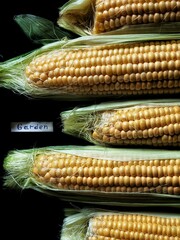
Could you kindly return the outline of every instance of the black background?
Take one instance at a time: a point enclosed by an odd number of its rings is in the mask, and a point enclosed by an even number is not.
[[[62,222],[64,218],[64,207],[80,207],[78,205],[67,202],[63,202],[56,198],[45,195],[41,193],[30,190],[22,190],[21,192],[11,189],[4,189],[3,185],[3,178],[4,174],[3,165],[3,161],[9,150],[20,149],[24,149],[36,147],[42,147],[56,145],[87,145],[83,140],[67,136],[61,132],[60,112],[82,104],[78,102],[70,102],[46,100],[30,100],[9,90],[0,88],[0,157],[1,175],[0,214],[1,218],[0,239],[7,240],[17,239],[20,240],[56,240],[60,239],[60,231]],[[58,8],[67,1],[58,0],[46,1],[39,0],[37,1],[29,0],[24,1],[6,1],[1,4],[0,23],[0,61],[2,62],[32,50],[40,47],[29,39],[27,37],[13,19],[15,15],[22,14],[31,14],[49,19],[55,24],[58,17]],[[11,133],[10,123],[14,121],[20,122],[23,121],[52,121],[54,125],[54,133]],[[162,208],[162,211],[171,211],[171,209],[167,209]]]

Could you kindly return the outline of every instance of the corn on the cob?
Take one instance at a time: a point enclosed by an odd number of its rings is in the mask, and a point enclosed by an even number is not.
[[[59,196],[62,200],[66,200],[84,202],[95,202],[97,204],[101,203],[118,205],[122,204],[126,205],[130,204],[135,205],[153,205],[158,204],[179,205],[180,191],[180,151],[171,150],[151,150],[145,149],[141,150],[135,149],[118,149],[90,146],[83,147],[73,146],[65,147],[53,147],[38,149],[34,149],[14,151],[10,152],[4,162],[4,168],[6,171],[4,186],[15,188],[21,187],[23,189],[30,188],[50,194]]]
[[[84,99],[95,97],[118,97],[140,95],[157,95],[168,94],[172,95],[180,93],[180,40],[179,42],[180,35],[149,35],[132,35],[128,40],[126,35],[120,39],[118,35],[102,37],[84,37],[67,42],[62,41],[47,45],[32,53],[24,57],[16,59],[0,65],[0,85],[14,90],[24,94],[37,97],[66,98],[71,100],[75,98]]]
[[[180,240],[180,215],[171,213],[151,212],[131,212],[127,211],[123,212],[116,210],[94,209],[84,209],[84,208],[77,211],[73,209],[65,209],[65,218],[63,222],[60,239],[63,240],[69,239],[76,240],[74,239],[85,240],[119,240],[117,239],[126,240]]]
[[[95,7],[95,17],[93,31],[94,34],[109,31],[116,29],[125,25],[142,24],[154,23],[171,22],[180,22],[180,1],[171,0],[169,1],[156,1],[156,4],[150,0],[142,1],[136,0],[138,1],[131,0],[127,1],[119,0],[115,1],[109,0],[97,0]]]
[[[168,32],[173,31],[178,32],[179,25],[180,21],[180,0],[158,0],[154,1],[150,0],[142,0],[144,1],[136,0],[90,0],[71,0],[60,8],[59,15],[57,22],[59,26],[70,31],[80,35],[89,35],[109,33],[116,33],[120,34],[136,32],[142,33],[149,32],[155,33],[156,32]],[[174,29],[176,25],[177,29]]]
[[[63,132],[78,137],[86,139],[86,140],[99,145],[110,145],[119,146],[123,145],[130,146],[149,146],[160,147],[164,146],[175,147],[180,146],[180,99],[169,99],[163,100],[156,99],[152,100],[136,101],[127,101],[103,103],[81,108],[82,107],[66,111],[60,113],[62,120]]]

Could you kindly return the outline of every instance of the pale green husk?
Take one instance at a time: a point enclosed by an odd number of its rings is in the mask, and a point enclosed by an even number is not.
[[[47,44],[35,50],[17,57],[8,60],[4,62],[0,63],[0,86],[11,90],[16,93],[24,95],[30,98],[38,98],[36,99],[45,98],[59,100],[88,100],[94,98],[117,97],[122,98],[122,96],[104,96],[98,95],[94,96],[90,95],[79,95],[74,92],[68,93],[65,87],[50,87],[36,86],[32,83],[29,83],[26,78],[24,72],[26,67],[32,60],[34,58],[42,54],[56,50],[64,51],[64,49],[73,49],[88,48],[95,45],[99,46],[109,44],[129,44],[133,42],[153,41],[160,40],[171,40],[180,39],[180,34],[133,34],[131,35],[122,35],[120,38],[119,35],[93,36],[85,36],[70,40],[66,39]]]
[[[79,35],[79,36],[92,35],[92,30],[94,22],[95,8],[95,0],[69,0],[69,1],[59,8],[59,17],[57,21],[57,23],[60,27]],[[146,24],[128,25],[124,26],[116,30],[111,31],[103,33],[101,33],[102,35],[111,34],[123,34],[146,33],[175,33],[180,32],[180,22],[163,22],[159,24],[151,23]]]
[[[119,214],[117,215],[126,214],[138,214],[148,216],[156,216],[164,218],[180,218],[180,214],[176,213],[168,213],[154,212],[136,211],[132,211],[132,209],[128,211],[118,211],[105,209],[95,208],[84,208],[80,209],[64,209],[65,215],[62,226],[60,236],[60,240],[83,240],[87,239],[86,236],[89,236],[90,233],[92,233],[91,223],[91,219],[98,216],[107,215],[114,215]]]
[[[127,108],[136,108],[144,106],[165,106],[180,105],[180,99],[157,99],[149,100],[151,99],[147,99],[145,100],[134,100],[126,101],[128,100],[120,101],[111,101],[103,102],[99,104],[95,104],[85,107],[76,107],[73,109],[61,112],[60,115],[62,122],[62,131],[67,134],[72,135],[76,137],[84,139],[88,141],[97,145],[104,145],[104,143],[101,143],[92,138],[92,132],[101,117],[101,112],[111,110]]]
[[[91,210],[89,209],[83,209],[78,211],[77,209],[65,209],[65,214],[67,214],[70,216],[66,216],[63,221],[63,224],[61,228],[60,240],[82,240],[86,239],[86,234],[89,223],[90,218],[94,216],[96,209]]]
[[[15,21],[23,31],[28,38],[35,43],[38,44],[46,45],[46,44],[65,39],[69,39],[73,38],[72,34],[69,32],[57,26],[51,21],[47,19],[37,16],[30,14],[20,14],[13,17]]]
[[[129,206],[135,207],[142,206],[169,206],[180,207],[180,195],[174,195],[150,193],[132,193],[104,192],[85,190],[82,191],[78,190],[67,190],[59,189],[47,183],[43,183],[37,180],[32,173],[32,167],[34,158],[37,154],[44,153],[49,154],[59,152],[74,154],[83,157],[90,157],[108,160],[124,161],[133,160],[171,159],[176,158],[174,159],[180,158],[180,151],[176,150],[167,150],[163,149],[159,150],[147,149],[125,149],[121,148],[117,149],[94,146],[75,146],[72,145],[68,146],[53,146],[41,148],[18,150],[14,150],[9,152],[4,160],[3,166],[5,171],[4,182],[4,187],[12,189],[33,189],[45,194],[54,196],[64,201],[94,204],[100,205]]]
[[[93,18],[94,6],[95,0],[70,0],[61,7],[59,9],[59,17],[57,21],[57,24],[61,27],[65,29],[69,30],[81,36],[89,35],[91,31],[91,29],[93,22]]]

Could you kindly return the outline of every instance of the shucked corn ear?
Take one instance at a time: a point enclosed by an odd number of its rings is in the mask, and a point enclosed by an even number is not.
[[[167,99],[163,100],[157,99],[152,100],[118,101],[101,103],[85,107],[81,107],[66,111],[60,112],[63,127],[62,131],[67,134],[73,135],[80,138],[83,138],[88,141],[100,145],[125,146],[145,146],[162,147],[166,146],[173,147],[180,147],[180,99]]]
[[[127,211],[123,212],[115,210],[95,209],[97,208],[88,209],[84,208],[79,210],[69,209],[65,209],[65,217],[63,222],[60,236],[60,240],[65,240],[69,239],[74,240],[78,239],[81,240],[119,240],[117,239],[124,240],[180,240],[180,216],[179,214],[155,212],[129,212]]]
[[[4,177],[4,185],[8,188],[15,188],[26,189],[30,188],[41,192],[59,197],[63,200],[70,201],[112,205],[151,206],[161,205],[176,206],[180,206],[180,151],[170,150],[127,149],[108,148],[93,146],[68,146],[54,147],[50,147],[11,151],[6,157],[3,165],[6,173]]]
[[[109,33],[121,34],[122,33],[138,33],[173,32],[178,32],[180,25],[180,0],[127,0],[70,0],[59,9],[59,17],[56,23],[61,27],[67,29],[80,35],[89,35]]]
[[[125,35],[120,37],[117,35],[80,37],[74,40],[64,40],[46,45],[32,52],[0,64],[0,86],[5,87],[12,90],[31,97],[42,98],[49,98],[73,100],[85,99],[103,97],[118,97],[140,95],[161,95],[168,94],[172,95],[180,93],[180,39],[180,35],[149,34],[145,35],[138,34],[129,36]]]

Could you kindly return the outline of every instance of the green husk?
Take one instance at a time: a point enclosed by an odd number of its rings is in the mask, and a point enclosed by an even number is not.
[[[95,6],[95,0],[69,0],[69,1],[59,8],[59,17],[57,21],[57,23],[60,27],[79,35],[79,36],[92,35],[92,30],[94,22]],[[127,25],[115,30],[99,34],[105,35],[110,34],[119,34],[117,35],[123,34],[127,34],[144,33],[175,33],[180,32],[180,22],[163,22],[159,24],[153,23],[143,24],[131,25]]]
[[[151,99],[147,99],[145,100],[131,100],[104,102],[98,104],[94,104],[89,106],[83,107],[76,107],[73,109],[61,112],[60,115],[62,123],[62,132],[69,135],[84,139],[89,142],[98,145],[108,145],[95,140],[92,136],[92,132],[100,120],[101,118],[101,112],[105,111],[112,110],[127,108],[136,108],[146,106],[165,106],[180,105],[180,99],[157,99],[149,100]],[[108,122],[108,115],[107,118],[103,120]]]
[[[66,2],[63,6],[59,8],[59,19],[58,17],[57,23],[60,27],[71,31],[80,36],[82,36],[89,35],[91,31],[91,24],[93,24],[93,11],[95,0],[71,0]]]
[[[99,208],[91,208],[71,209],[66,208],[64,209],[65,215],[65,217],[63,221],[62,228],[61,226],[60,240],[85,240],[87,236],[89,233],[91,226],[91,219],[98,216],[107,215],[114,215],[119,214],[117,215],[126,214],[138,214],[148,216],[156,216],[164,218],[180,218],[180,215],[177,213],[169,213],[163,212],[165,213],[158,212],[134,211],[133,212],[131,208],[129,211],[111,210]]]
[[[37,16],[29,14],[20,14],[13,17],[15,21],[19,26],[28,38],[35,43],[45,45],[53,42],[58,41],[65,39],[70,39],[74,37],[73,34],[57,26],[51,21],[47,19]]]
[[[5,171],[3,188],[7,188],[19,190],[23,190],[32,189],[41,193],[56,197],[64,201],[72,202],[76,202],[101,205],[100,204],[106,205],[123,206],[141,207],[150,206],[169,206],[180,207],[180,195],[161,194],[155,193],[150,193],[112,192],[103,192],[88,190],[68,190],[56,188],[56,187],[47,183],[40,182],[32,173],[32,167],[35,156],[41,153],[50,154],[60,152],[77,155],[83,157],[90,157],[107,160],[123,161],[134,160],[170,159],[175,159],[180,158],[180,151],[176,150],[167,150],[163,149],[159,150],[145,149],[129,149],[117,148],[117,149],[94,146],[75,146],[72,145],[68,146],[53,146],[41,148],[18,150],[13,150],[8,153],[3,163],[3,167]]]
[[[59,50],[64,51],[64,49],[73,49],[88,48],[92,46],[96,46],[112,44],[128,44],[136,42],[152,41],[161,40],[171,40],[180,39],[180,34],[133,34],[131,35],[122,35],[120,38],[119,35],[93,36],[85,36],[70,40],[66,39],[47,44],[39,48],[27,53],[8,60],[4,62],[0,63],[0,87],[3,87],[13,91],[14,92],[25,96],[31,98],[41,99],[43,98],[47,99],[64,100],[89,100],[95,98],[121,98],[124,96],[115,96],[107,95],[109,96],[101,95],[78,95],[74,92],[68,92],[65,87],[52,87],[50,88],[42,86],[40,87],[28,82],[24,74],[25,67],[30,63],[32,59],[44,53],[50,52],[54,50]]]

